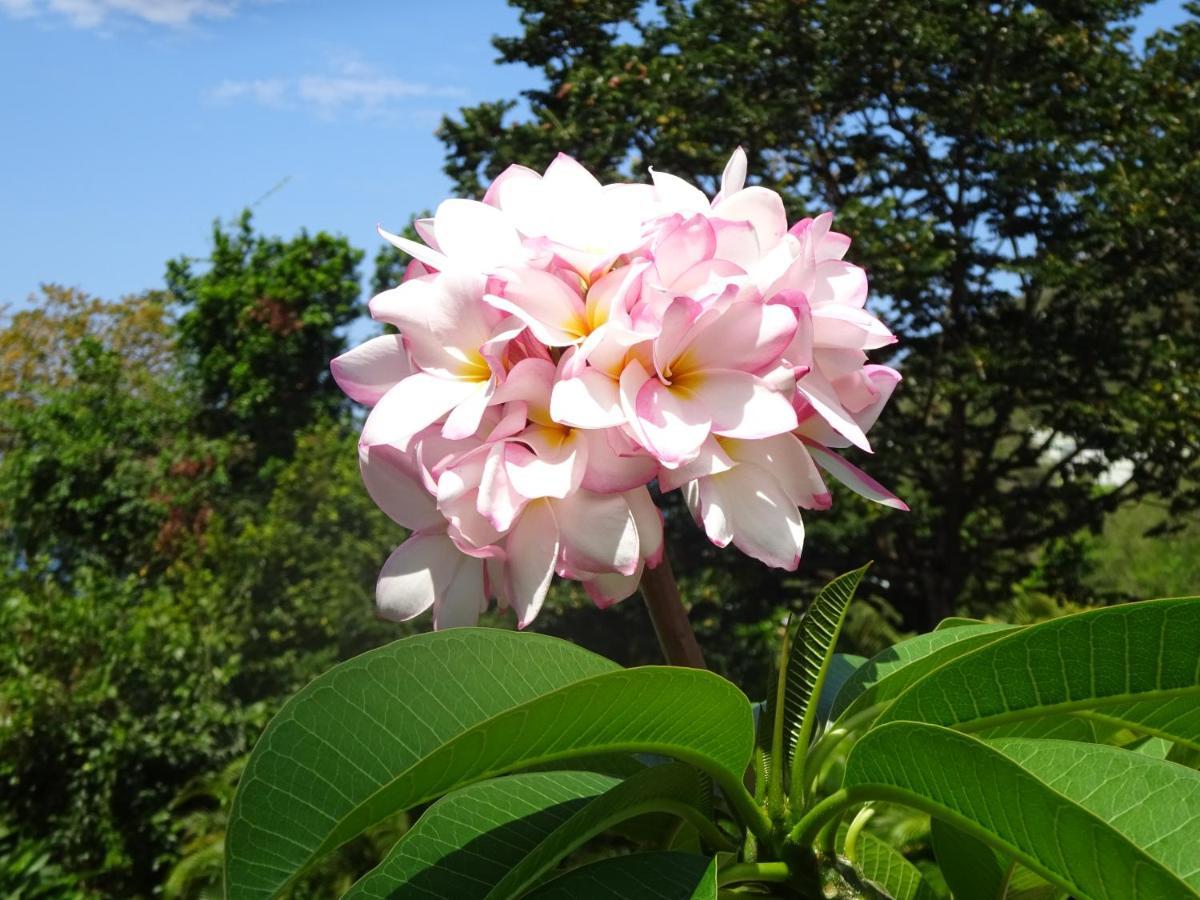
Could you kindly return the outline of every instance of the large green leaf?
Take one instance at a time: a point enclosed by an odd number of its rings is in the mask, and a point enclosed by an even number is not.
[[[492,900],[518,895],[533,884],[571,851],[619,822],[647,813],[664,811],[678,816],[703,829],[703,834],[727,849],[734,849],[731,840],[723,836],[698,810],[704,801],[703,792],[711,790],[711,784],[693,768],[682,764],[669,764],[649,769],[616,785],[581,809],[523,859],[510,855],[511,872],[486,896]]]
[[[911,722],[897,722],[873,728],[857,743],[848,760],[843,784],[850,801],[881,799],[911,805],[939,818],[1025,864],[1064,889],[1089,898],[1169,898],[1195,896],[1200,883],[1200,773],[1134,753],[1101,745],[1062,741],[1003,739],[987,742],[943,727]]]
[[[846,719],[872,706],[886,702],[898,696],[915,682],[948,661],[994,641],[1013,626],[987,623],[964,623],[954,628],[927,633],[899,643],[878,654],[859,667],[839,691],[829,715],[833,720]]]
[[[871,833],[864,831],[858,835],[854,866],[863,878],[877,887],[893,900],[924,900],[933,896],[919,869],[899,852],[885,841]]]
[[[1022,628],[944,664],[912,686],[879,717],[878,724],[900,720],[921,721],[969,730],[980,730],[1032,717],[1086,710],[1102,713],[1109,707],[1126,710],[1149,701],[1163,702],[1184,698],[1200,701],[1200,599],[1181,599],[1140,602],[1089,611]],[[944,633],[953,635],[964,630],[959,627]]]
[[[457,629],[406,639],[335,667],[292,698],[270,725],[250,758],[233,809],[227,844],[227,886],[233,900],[272,896],[306,865],[390,813],[430,800],[460,785],[520,768],[608,753],[648,752],[677,757],[706,769],[728,788],[738,791],[753,739],[749,703],[733,685],[708,672],[664,667],[624,670],[560,640],[487,629]]]
[[[597,797],[621,782],[616,778],[589,772],[539,772],[513,775],[482,782],[458,790],[433,804],[400,840],[380,865],[354,885],[343,900],[380,900],[405,897],[419,898],[482,897],[505,878],[514,863],[531,853],[552,833]]]
[[[956,900],[1052,900],[1062,891],[1015,861],[1004,859],[985,843],[970,836],[939,819],[933,819],[931,829],[932,842],[940,870]]]
[[[673,852],[652,852],[610,858],[574,869],[527,895],[530,900],[645,900],[717,900],[717,869],[715,861],[705,857]]]
[[[847,609],[869,564],[836,578],[820,590],[812,602],[800,617],[790,641],[790,651],[784,676],[782,723],[787,758],[791,763],[794,775],[805,752],[817,720],[817,704]]]

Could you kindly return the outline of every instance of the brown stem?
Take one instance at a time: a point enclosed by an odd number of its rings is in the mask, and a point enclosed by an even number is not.
[[[645,567],[640,583],[640,590],[645,602],[667,664],[705,669],[703,656],[687,616],[669,561],[664,553],[661,563],[655,568]]]

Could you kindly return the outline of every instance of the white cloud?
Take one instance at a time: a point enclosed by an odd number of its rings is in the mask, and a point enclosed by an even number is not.
[[[78,28],[99,28],[107,24],[110,19],[129,19],[177,28],[187,25],[198,19],[218,19],[232,15],[240,0],[0,0],[0,8],[10,15],[22,18],[37,15],[61,15]]]
[[[260,105],[275,108],[309,108],[325,119],[347,114],[363,117],[378,117],[392,113],[403,103],[416,99],[462,97],[464,92],[457,87],[410,81],[383,74],[358,60],[354,58],[337,61],[331,73],[244,80],[225,80],[208,92],[209,99],[218,102],[250,101]]]

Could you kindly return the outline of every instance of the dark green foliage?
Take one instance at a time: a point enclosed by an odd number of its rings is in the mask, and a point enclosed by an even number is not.
[[[751,173],[783,193],[793,215],[833,208],[872,278],[875,302],[902,340],[893,357],[906,379],[877,429],[869,471],[904,496],[915,512],[906,516],[857,516],[837,524],[854,556],[815,528],[805,560],[826,575],[870,551],[890,597],[915,622],[930,625],[962,604],[990,603],[1032,565],[1031,552],[1050,540],[1101,526],[1106,513],[1151,494],[1169,498],[1177,515],[1193,507],[1200,429],[1197,375],[1189,357],[1200,336],[1193,283],[1197,250],[1197,26],[1194,19],[1141,53],[1130,43],[1128,23],[1143,5],[1137,2],[1002,4],[762,0],[581,4],[549,0],[518,0],[524,33],[496,41],[503,61],[537,67],[547,84],[526,94],[532,116],[515,119],[511,101],[481,104],[442,124],[449,173],[463,193],[474,194],[511,161],[542,167],[561,149],[605,176],[643,176],[647,163],[709,186],[736,144],[748,148]],[[1105,490],[1103,476],[1116,460],[1132,460],[1134,477]]]
[[[200,388],[208,434],[218,437],[244,437],[254,444],[258,461],[289,454],[294,434],[342,405],[342,398],[328,373],[328,361],[344,349],[344,339],[338,330],[357,317],[360,289],[357,268],[363,254],[343,240],[321,232],[311,236],[306,231],[289,241],[254,234],[248,210],[230,230],[214,225],[212,254],[199,274],[190,259],[171,260],[167,270],[167,286],[183,310],[178,323],[178,343]]]
[[[148,896],[163,882],[184,843],[175,796],[245,754],[275,702],[333,663],[404,632],[372,617],[372,588],[380,563],[404,534],[370,503],[358,474],[354,423],[327,382],[328,356],[344,346],[340,330],[358,301],[357,250],[325,234],[286,241],[254,235],[244,217],[235,233],[216,232],[212,266],[201,276],[174,262],[170,278],[187,303],[180,313],[159,294],[107,304],[52,287],[42,308],[16,314],[0,333],[0,538],[5,572],[0,586],[0,773],[1,819],[14,837],[0,848],[1,893],[48,891],[65,882],[105,896]],[[253,304],[261,297],[277,299],[296,319],[262,320]],[[383,848],[363,847],[339,878],[354,878]]]

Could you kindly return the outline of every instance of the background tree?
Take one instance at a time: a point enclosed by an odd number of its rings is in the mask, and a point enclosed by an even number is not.
[[[1196,4],[1186,25],[1141,53],[1132,45],[1130,20],[1144,4],[1131,0],[1020,3],[737,0],[575,3],[564,0],[516,0],[524,33],[495,40],[502,61],[539,69],[545,86],[525,93],[530,115],[514,118],[514,100],[480,104],[442,123],[448,171],[462,193],[475,194],[510,161],[541,168],[561,149],[608,177],[642,175],[647,164],[711,185],[733,146],[743,144],[762,183],[783,193],[793,216],[833,208],[872,279],[875,302],[902,340],[890,359],[906,378],[873,439],[879,453],[864,465],[911,502],[912,515],[857,516],[857,529],[828,541],[815,532],[805,562],[819,572],[874,556],[879,584],[915,625],[929,625],[958,608],[992,604],[1036,564],[1038,548],[1085,528],[1098,529],[1111,511],[1145,497],[1168,497],[1177,515],[1194,507],[1200,433],[1198,377],[1188,358],[1200,341],[1190,275],[1196,254]],[[1113,484],[1111,470],[1120,460],[1132,464],[1129,477]]]
[[[320,232],[313,236],[304,231],[290,241],[254,234],[251,215],[247,210],[230,229],[214,224],[212,251],[205,268],[197,273],[195,261],[181,258],[167,264],[167,287],[182,310],[178,321],[178,344],[200,389],[206,429],[213,436],[243,435],[255,446],[257,462],[290,455],[293,437],[321,415],[334,412],[345,403],[328,373],[328,361],[346,348],[340,330],[359,314],[360,285],[357,268],[363,254],[343,239]]]
[[[403,536],[362,491],[355,449],[357,428],[348,407],[328,385],[327,360],[345,347],[341,327],[358,307],[358,250],[328,234],[278,239],[255,233],[245,215],[232,233],[216,228],[210,265],[173,262],[168,273],[175,294],[149,293],[113,303],[49,286],[38,306],[0,322],[0,626],[0,872],[0,895],[66,897],[66,883],[91,896],[150,897],[164,880],[185,841],[173,802],[184,787],[219,772],[246,751],[280,699],[335,662],[404,632],[372,616],[373,584],[381,563]]]

